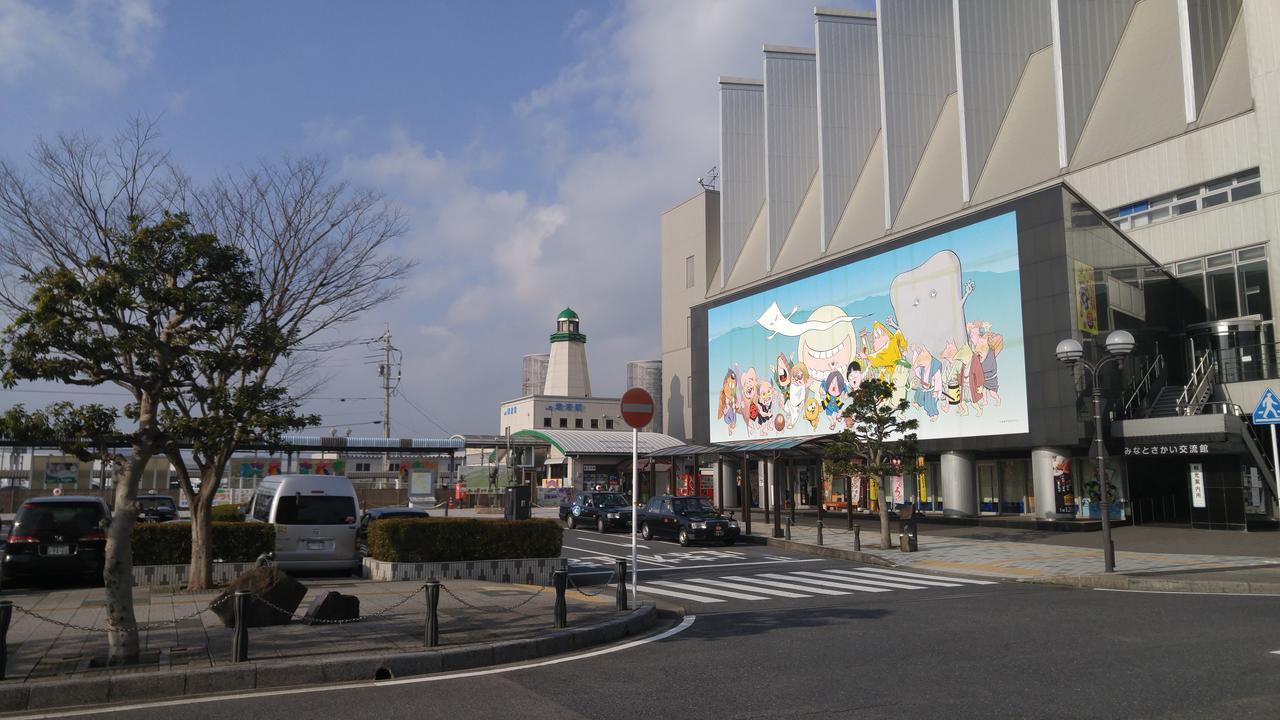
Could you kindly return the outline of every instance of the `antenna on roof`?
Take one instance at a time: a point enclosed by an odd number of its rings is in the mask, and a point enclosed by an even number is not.
[[[716,191],[719,175],[718,166],[713,166],[706,174],[705,178],[700,176],[697,180],[698,184],[705,190]]]

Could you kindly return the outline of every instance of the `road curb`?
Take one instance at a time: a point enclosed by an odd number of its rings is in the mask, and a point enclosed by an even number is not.
[[[768,546],[830,559],[836,559],[888,567],[898,567],[897,564],[876,555],[859,551],[855,551],[827,545],[820,546],[795,541],[769,537],[761,537],[757,544],[764,544]]]
[[[1147,577],[1124,575],[1083,575],[1079,576],[1042,576],[1024,579],[1019,582],[1081,588],[1121,590],[1139,590],[1155,592],[1280,595],[1280,583],[1266,583],[1231,581],[1185,580],[1160,577]]]
[[[26,682],[10,681],[0,682],[0,712],[58,709],[121,702],[142,702],[246,690],[297,687],[309,685],[373,681],[379,679],[473,669],[568,652],[615,641],[643,633],[657,624],[658,612],[654,603],[644,603],[638,609],[607,621],[550,632],[528,638],[453,646],[435,650],[401,653],[377,653],[347,654],[301,660],[257,661],[181,671],[133,672],[114,674],[105,672],[88,677]]]

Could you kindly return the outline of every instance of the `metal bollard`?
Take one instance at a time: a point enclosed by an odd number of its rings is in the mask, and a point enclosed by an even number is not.
[[[449,512],[452,501],[451,499],[446,499],[444,507],[444,516],[449,518]]]
[[[426,583],[427,599],[427,610],[424,637],[426,647],[438,647],[439,640],[438,608],[441,584],[439,581],[433,579]]]
[[[854,524],[853,527],[853,533],[854,551],[861,551],[860,530],[860,524]]]
[[[820,520],[818,520],[816,525],[817,531],[817,545],[822,546],[823,544],[823,522]]]
[[[615,563],[615,572],[617,580],[616,591],[616,609],[622,611],[628,609],[628,600],[626,583],[627,561],[624,559],[617,559]]]
[[[251,593],[245,590],[237,590],[234,595],[234,607],[235,629],[233,637],[232,662],[244,662],[248,660],[249,645],[247,619],[248,611],[248,605]]]
[[[788,517],[786,522],[785,531],[785,539],[789,541],[792,539],[792,520]]]
[[[561,569],[553,572],[553,579],[556,595],[554,609],[554,620],[553,625],[557,628],[563,628],[567,627],[567,607],[565,594],[567,585],[567,570]]]
[[[11,601],[5,600],[0,602],[0,680],[6,679],[7,661],[7,634],[11,621],[13,610],[13,605]]]

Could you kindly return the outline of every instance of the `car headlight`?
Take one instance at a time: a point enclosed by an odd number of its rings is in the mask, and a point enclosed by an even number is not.
[[[617,519],[620,517],[619,513],[615,512],[611,512],[606,515],[610,519]]]
[[[696,530],[702,530],[706,528],[706,523],[701,521],[691,523],[691,527]]]

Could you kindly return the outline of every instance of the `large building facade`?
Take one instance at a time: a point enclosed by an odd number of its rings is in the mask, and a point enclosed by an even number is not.
[[[662,224],[662,342],[667,434],[731,447],[748,439],[821,436],[838,430],[840,393],[869,375],[893,381],[921,422],[921,466],[894,486],[895,499],[953,515],[1020,514],[1049,519],[1096,516],[1097,483],[1089,443],[1094,427],[1080,399],[1087,382],[1053,358],[1056,341],[1073,336],[1094,351],[1111,329],[1130,329],[1140,344],[1119,370],[1104,376],[1109,457],[1103,474],[1117,514],[1139,522],[1161,520],[1235,529],[1276,516],[1275,479],[1252,431],[1233,406],[1251,409],[1266,385],[1279,377],[1271,306],[1278,274],[1271,242],[1280,230],[1280,44],[1280,4],[1266,0],[881,0],[873,14],[817,8],[813,49],[764,45],[760,79],[721,77],[720,192],[704,191],[664,214]],[[806,481],[819,485],[817,468],[805,468]]]

